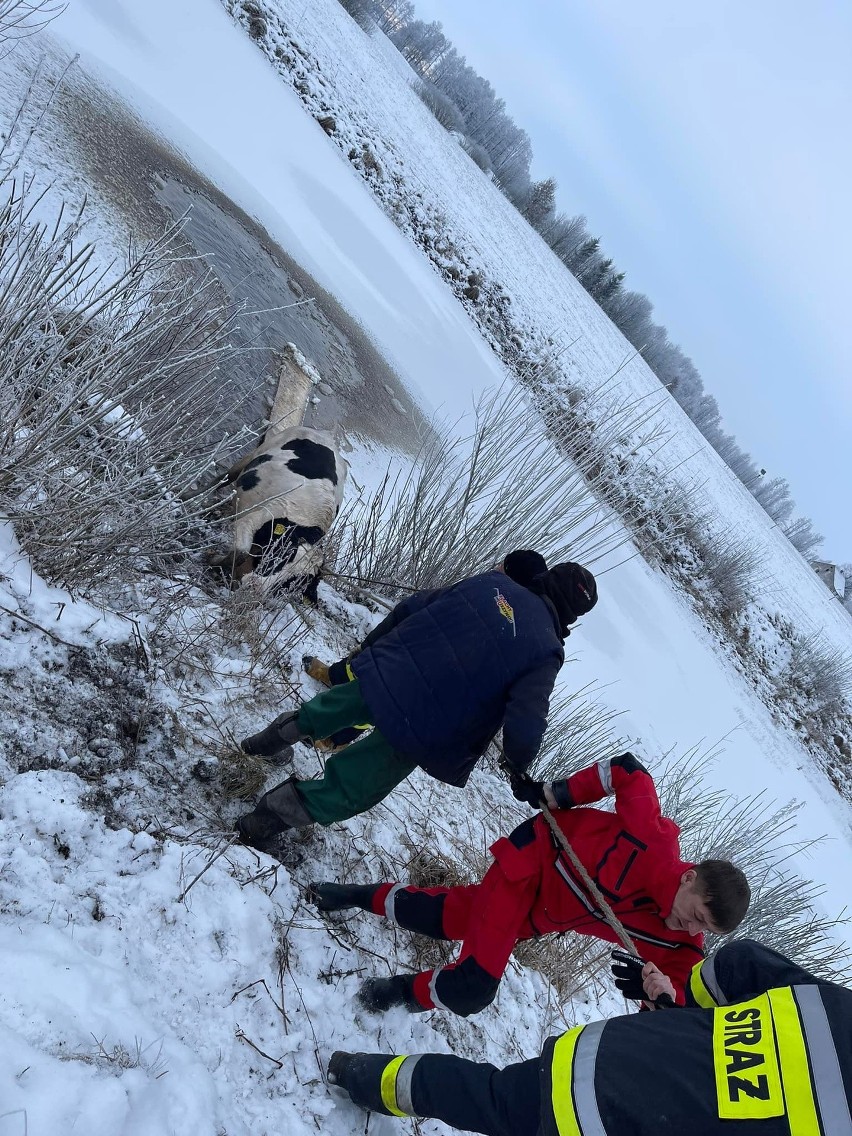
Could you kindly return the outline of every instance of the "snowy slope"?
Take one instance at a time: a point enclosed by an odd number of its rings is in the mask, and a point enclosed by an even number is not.
[[[104,14],[115,9],[96,0],[73,4],[53,31],[81,53],[83,63],[109,79],[247,207],[337,294],[434,404],[462,410],[473,392],[491,383],[498,369],[445,289],[378,210],[324,133],[303,112],[257,48],[233,26],[215,0],[191,0],[175,15],[164,1],[121,4],[122,22]],[[489,269],[505,281],[523,317],[561,342],[575,341],[568,354],[570,368],[586,386],[596,386],[630,353],[626,341],[503,197],[489,184],[406,86],[396,53],[383,38],[364,35],[335,0],[321,0],[308,8],[294,0],[276,0],[275,8],[322,63],[327,98],[336,96],[354,118],[373,124],[383,160],[394,152],[418,191],[443,206]],[[662,748],[725,736],[733,729],[730,770],[720,767],[716,775],[734,787],[747,769],[749,785],[773,783],[781,752],[785,769],[802,767],[809,788],[787,792],[813,798],[812,781],[847,821],[827,781],[807,770],[807,757],[781,737],[768,744],[764,731],[775,733],[764,709],[742,692],[741,682],[717,657],[704,629],[687,614],[669,587],[636,559],[604,578],[602,594],[615,593],[583,630],[599,659],[586,674],[619,684],[609,695],[633,716],[632,730],[640,737],[659,737]],[[803,628],[817,628],[843,651],[852,648],[852,622],[671,399],[663,411],[670,420],[671,465],[691,455],[690,478],[700,483],[727,529],[739,528],[763,545],[767,598]],[[659,389],[656,379],[638,357],[621,374],[639,393]],[[424,357],[422,337],[407,338],[404,354],[398,332],[437,312],[441,316],[423,330],[431,348]],[[707,698],[708,679],[697,681],[696,650],[714,675],[715,698]],[[815,804],[810,837],[829,830],[823,806]],[[271,125],[289,145],[273,149],[268,142]],[[306,178],[323,183],[323,192],[305,192]],[[677,636],[665,631],[673,604]],[[367,231],[376,234],[367,246],[357,243]],[[842,907],[846,900],[839,891],[831,906]],[[406,145],[414,130],[419,144]],[[617,633],[604,635],[605,623]]]
[[[396,1012],[381,1020],[355,1013],[350,998],[362,976],[414,965],[409,938],[363,915],[325,923],[301,897],[310,878],[403,876],[425,832],[448,857],[463,843],[479,853],[524,815],[495,775],[480,770],[463,794],[417,775],[371,814],[295,843],[289,869],[241,848],[228,851],[179,901],[178,897],[218,846],[215,789],[194,782],[191,768],[211,753],[211,718],[240,734],[275,709],[229,698],[247,667],[244,651],[217,658],[209,670],[183,659],[184,678],[164,665],[150,681],[152,694],[180,720],[160,731],[127,770],[68,747],[72,733],[60,719],[80,688],[71,648],[0,612],[0,660],[7,683],[29,672],[62,709],[24,737],[31,768],[19,773],[6,730],[0,736],[0,954],[7,981],[0,992],[0,1135],[89,1132],[97,1136],[235,1136],[364,1131],[364,1117],[322,1083],[321,1066],[334,1047],[453,1050],[500,1062],[531,1056],[561,1020],[539,976],[513,963],[494,1006],[470,1022]],[[503,372],[470,320],[426,262],[397,231],[329,141],[215,0],[74,0],[51,33],[251,212],[344,303],[425,399],[456,410]],[[849,810],[720,654],[718,645],[672,586],[637,557],[601,577],[601,603],[572,638],[564,682],[572,690],[594,679],[609,685],[602,697],[625,714],[620,728],[652,765],[661,752],[731,735],[709,780],[745,793],[767,785],[778,800],[801,797],[800,836],[833,838],[799,868],[826,882],[828,911],[845,906],[852,839]],[[438,198],[493,273],[502,275],[528,320],[563,341],[579,336],[569,358],[578,379],[593,387],[628,353],[621,336],[403,89],[399,65],[379,66],[388,45],[362,37],[333,0],[287,7],[293,25],[327,61],[342,101],[376,121],[424,192]],[[39,582],[7,531],[0,552],[3,606],[108,660],[130,638],[129,626]],[[702,443],[696,463],[725,521],[763,534],[777,606],[816,621],[821,587]],[[322,619],[291,648],[295,676],[302,650],[337,655],[363,633],[372,615],[324,593],[334,619]],[[684,456],[700,447],[693,430],[673,406],[674,450]],[[91,802],[99,787],[113,795],[117,812],[111,828]],[[413,1124],[372,1118],[369,1133],[414,1132]],[[640,391],[656,382],[638,359],[625,373]],[[316,772],[316,757],[305,749],[296,758],[301,774]],[[569,1021],[599,1012],[581,1001],[565,1009]],[[847,643],[847,625],[827,621],[825,632]],[[368,472],[374,456],[355,454],[355,469]],[[229,801],[219,822],[232,820],[240,806]],[[419,1131],[434,1136],[446,1128],[426,1122]],[[189,710],[203,706],[202,726]]]

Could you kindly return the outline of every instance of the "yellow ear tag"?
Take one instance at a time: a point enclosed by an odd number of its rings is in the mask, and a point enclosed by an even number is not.
[[[285,530],[285,526],[279,523],[274,526],[273,533],[276,536],[280,536],[284,534]]]

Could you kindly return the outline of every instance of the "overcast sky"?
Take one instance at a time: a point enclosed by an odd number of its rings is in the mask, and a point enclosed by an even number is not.
[[[852,321],[848,312],[852,258],[849,215],[852,196],[852,7],[848,0],[717,0],[712,4],[665,0],[501,0],[414,0],[420,18],[440,20],[448,37],[505,100],[510,114],[532,136],[535,177],[556,176],[560,210],[587,215],[590,228],[627,276],[626,287],[646,293],[673,340],[691,357],[722,410],[724,423],[760,466],[789,480],[800,512],[810,516],[824,536],[827,557],[852,561],[849,452],[852,421]]]

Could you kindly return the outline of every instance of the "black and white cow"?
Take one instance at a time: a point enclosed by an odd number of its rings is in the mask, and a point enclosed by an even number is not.
[[[233,504],[233,553],[217,561],[222,567],[230,567],[233,586],[249,576],[262,584],[298,582],[306,598],[315,602],[324,556],[321,542],[331,527],[342,502],[348,464],[341,456],[331,433],[303,427],[292,427],[269,433],[261,444],[229,470],[224,480],[236,488]]]

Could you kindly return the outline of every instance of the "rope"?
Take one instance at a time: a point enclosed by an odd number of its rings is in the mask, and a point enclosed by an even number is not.
[[[553,833],[556,840],[568,857],[593,899],[597,903],[604,918],[626,950],[638,957],[641,955],[626,929],[616,915],[573,849],[561,828],[558,824],[546,802],[542,800],[539,807]],[[501,743],[495,739],[493,744],[498,751],[501,765],[511,781],[513,777],[532,782],[527,773],[520,774],[512,768],[506,758]]]
[[[642,957],[629,934],[608,903],[573,849],[564,833],[546,803],[542,802],[541,811],[558,842],[568,857],[592,897],[599,907],[602,915],[621,943],[632,954]]]
[[[624,926],[618,918],[573,849],[546,802],[541,800],[540,810],[548,824],[558,844],[566,854],[574,868],[582,880],[590,895],[597,904],[602,915],[621,943],[629,953],[641,959],[642,955]],[[661,1009],[672,1007],[675,1003],[668,994],[664,993],[654,999],[654,1005]],[[506,760],[501,747],[497,745],[506,771],[512,773]],[[525,780],[530,780],[526,774],[521,774]]]

